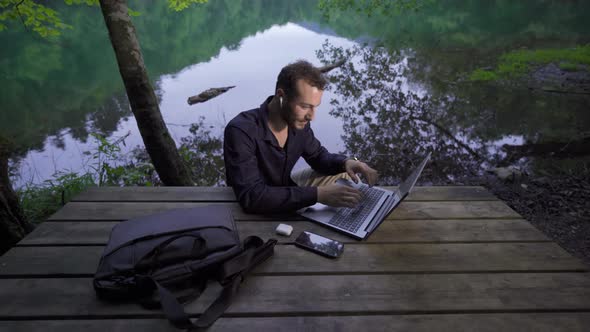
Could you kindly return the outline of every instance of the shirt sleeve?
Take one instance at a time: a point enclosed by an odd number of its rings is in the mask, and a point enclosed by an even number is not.
[[[256,150],[256,141],[240,128],[233,126],[227,126],[224,133],[224,157],[227,181],[229,185],[233,187],[234,192],[242,208],[249,213],[273,213],[290,212],[317,203],[317,188],[311,187],[283,187],[267,185],[264,181],[258,166]]]
[[[306,145],[305,143],[302,156],[311,167],[316,171],[322,174],[329,175],[333,175],[338,174],[344,171],[344,163],[347,157],[343,155],[330,153],[315,137],[312,129],[309,126],[305,131],[306,139]]]

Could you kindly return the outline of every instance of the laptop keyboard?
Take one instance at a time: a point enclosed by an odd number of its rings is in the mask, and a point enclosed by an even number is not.
[[[372,188],[367,185],[363,185],[358,188],[361,192],[362,196],[362,203],[355,208],[340,208],[328,223],[329,224],[335,226],[353,233],[356,233],[365,219],[370,213],[375,205],[386,192]]]

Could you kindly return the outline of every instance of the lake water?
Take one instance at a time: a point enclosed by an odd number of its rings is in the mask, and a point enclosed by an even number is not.
[[[326,92],[312,127],[320,140],[330,151],[356,155],[368,161],[382,173],[384,184],[395,183],[427,150],[434,151],[433,166],[426,177],[431,183],[452,182],[465,174],[475,174],[495,165],[502,156],[500,145],[573,140],[590,134],[590,102],[588,94],[556,94],[533,90],[526,87],[470,82],[465,78],[475,69],[495,66],[500,55],[513,50],[543,48],[566,48],[590,43],[590,28],[584,13],[590,12],[590,4],[582,1],[449,2],[428,5],[418,11],[394,15],[375,14],[370,17],[353,12],[331,12],[329,19],[324,18],[315,1],[209,1],[207,5],[195,6],[179,13],[167,10],[165,2],[132,2],[130,6],[142,14],[134,19],[149,74],[160,101],[161,112],[175,140],[189,135],[189,126],[203,117],[203,122],[213,135],[221,135],[226,123],[239,112],[256,107],[273,92],[277,74],[283,66],[298,59],[306,59],[319,66],[322,60],[337,60],[335,54],[369,42],[349,62],[355,69],[334,69],[332,88]],[[128,104],[102,17],[97,7],[72,6],[59,9],[64,19],[74,27],[55,40],[42,40],[15,23],[8,31],[0,32],[0,78],[3,89],[0,93],[0,132],[17,144],[18,167],[13,178],[17,186],[45,181],[57,171],[83,172],[93,162],[85,151],[95,151],[97,143],[88,133],[100,133],[113,139],[129,134],[125,141],[127,151],[142,142]],[[209,88],[231,85],[236,88],[205,103],[188,106],[187,98]],[[523,159],[527,167],[538,166],[539,162]]]

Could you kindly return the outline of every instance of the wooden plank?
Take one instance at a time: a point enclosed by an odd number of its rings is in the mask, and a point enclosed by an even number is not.
[[[437,242],[479,242],[502,241],[550,241],[545,235],[524,219],[463,219],[457,220],[445,219],[443,220],[404,220],[386,221],[365,241],[369,243]],[[63,222],[52,222],[48,221],[41,224],[17,245],[106,245],[112,227],[120,222],[87,222],[83,221]],[[280,236],[275,233],[275,229],[282,221],[238,221],[237,226],[241,238],[251,235],[255,235],[265,238],[275,238],[282,243],[291,243],[301,231],[309,231],[329,237],[345,243],[357,243],[359,241],[315,223],[304,221],[284,221],[294,228],[292,235],[288,237]]]
[[[403,201],[399,207],[392,212],[388,219],[437,219],[470,218],[519,218],[522,217],[503,202],[499,201],[469,201],[455,202],[451,201],[429,202],[407,202]]]
[[[235,220],[303,220],[303,218],[295,214],[269,215],[250,214],[244,213],[238,203],[201,203],[179,202],[69,202],[47,220],[123,220],[131,218],[177,208],[186,208],[217,204],[228,206],[232,210]],[[403,201],[390,215],[387,219],[465,219],[484,218],[488,219],[521,218],[518,214],[501,201],[443,201],[421,202],[409,202]]]
[[[197,202],[202,201],[233,202],[237,201],[235,195],[230,187],[171,187],[163,186],[161,187],[93,187],[73,197],[71,201],[146,201],[158,201]]]
[[[300,317],[241,317],[231,318],[221,317],[207,332],[230,331],[254,332],[267,331],[283,332],[300,331],[340,331],[344,332],[373,331],[381,331],[385,332],[398,331],[428,332],[437,331],[445,332],[468,331],[488,332],[507,331],[530,332],[586,332],[590,323],[590,312],[572,313],[550,313],[520,313],[466,314],[409,315],[340,316]],[[96,332],[113,331],[178,332],[166,319],[105,319],[103,320],[46,320],[24,321],[0,321],[0,332],[52,332],[75,331]]]
[[[558,271],[583,271],[588,270],[587,266],[554,243],[544,242],[540,243],[487,243],[453,244],[346,244],[344,254],[336,260],[330,260],[292,245],[280,245],[275,247],[275,255],[265,264],[256,269],[253,273],[262,274],[281,274],[392,273],[489,272]],[[100,246],[72,247],[14,247],[0,258],[0,277],[68,275],[80,276],[84,275],[93,276],[104,248]]]
[[[246,279],[233,303],[226,312],[230,315],[304,315],[308,314],[326,315],[410,314],[455,313],[571,311],[590,311],[590,278],[588,273],[499,273],[495,274],[445,274],[302,276],[252,276]],[[113,305],[96,300],[91,278],[0,279],[0,299],[10,299],[10,305],[0,306],[0,320],[19,319],[41,314],[47,319],[54,316],[72,318],[79,315],[89,318],[109,315],[121,318],[140,315],[144,318],[159,318],[160,312],[149,311],[133,303]],[[201,313],[217,295],[221,287],[208,287],[199,300],[185,307],[190,314]]]
[[[232,189],[228,187],[93,187],[74,197],[71,201],[159,201],[196,202],[203,201],[232,202],[236,201],[235,196]],[[497,200],[497,198],[484,188],[480,186],[427,186],[423,187],[415,187],[408,197],[407,201],[424,201],[443,200],[447,201],[454,200],[462,201],[469,200]],[[385,189],[394,190],[398,187],[392,186],[385,186]]]

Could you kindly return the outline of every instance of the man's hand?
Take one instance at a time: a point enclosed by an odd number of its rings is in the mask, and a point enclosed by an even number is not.
[[[359,202],[361,198],[361,194],[358,190],[351,187],[344,185],[332,184],[330,185],[317,187],[317,202],[330,206],[337,207],[347,207],[352,208],[356,206]]]
[[[355,183],[359,182],[358,176],[355,174],[361,173],[369,186],[373,186],[377,182],[378,178],[378,172],[367,165],[367,164],[357,160],[350,159],[345,162],[345,170],[347,173]]]

